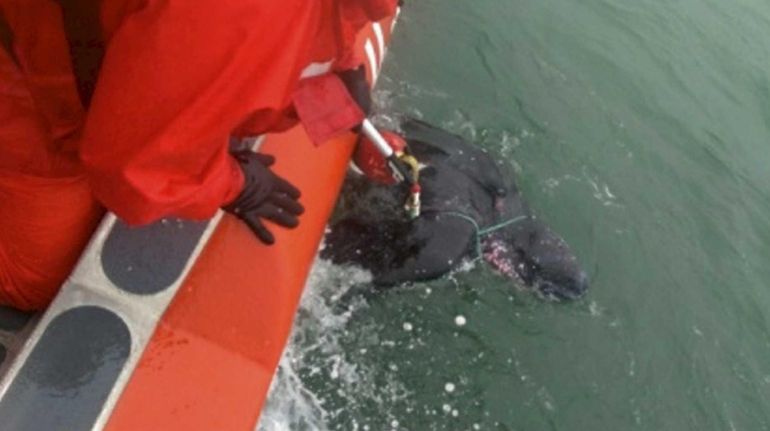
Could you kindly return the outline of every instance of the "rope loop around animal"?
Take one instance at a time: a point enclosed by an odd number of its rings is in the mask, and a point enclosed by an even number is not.
[[[481,239],[493,233],[511,225],[515,224],[530,218],[528,215],[521,215],[493,225],[488,227],[482,228],[474,218],[464,213],[453,211],[434,211],[438,216],[445,215],[462,219],[470,223],[473,227],[475,231],[475,235],[476,256],[474,260],[479,259],[482,255]]]

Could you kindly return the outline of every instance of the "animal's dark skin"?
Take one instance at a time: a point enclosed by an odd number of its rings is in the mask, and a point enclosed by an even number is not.
[[[354,264],[371,271],[377,286],[389,286],[411,281],[427,280],[442,276],[476,253],[476,232],[472,223],[456,215],[460,213],[472,218],[482,227],[492,226],[520,216],[525,218],[482,238],[483,256],[496,270],[537,291],[545,297],[557,299],[574,299],[580,297],[588,288],[588,280],[566,242],[533,215],[521,195],[510,172],[498,164],[483,150],[457,136],[417,120],[408,120],[401,125],[410,150],[426,167],[421,171],[422,213],[416,220],[410,220],[403,209],[408,191],[402,186],[381,186],[360,178],[349,178],[342,195],[342,215],[331,227],[322,256],[340,264]]]

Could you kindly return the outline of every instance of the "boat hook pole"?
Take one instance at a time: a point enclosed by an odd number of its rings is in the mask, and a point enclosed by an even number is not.
[[[361,129],[365,136],[371,141],[386,160],[396,181],[401,182],[406,182],[410,187],[410,194],[404,208],[412,219],[416,218],[420,215],[421,207],[421,202],[420,198],[421,190],[419,179],[420,164],[413,156],[409,155],[396,153],[390,146],[382,135],[371,122],[370,120],[365,118],[362,123]]]
[[[411,180],[412,176],[409,171],[407,166],[400,160],[395,152],[390,146],[385,139],[371,122],[370,120],[365,118],[362,123],[362,130],[364,134],[375,146],[387,161],[390,168],[395,178],[398,182],[402,182],[406,181],[412,184]]]

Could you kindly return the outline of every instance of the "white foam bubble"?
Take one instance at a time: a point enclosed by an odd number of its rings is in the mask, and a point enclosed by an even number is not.
[[[466,325],[467,321],[465,317],[463,315],[459,315],[455,317],[454,321],[456,325],[461,327]]]

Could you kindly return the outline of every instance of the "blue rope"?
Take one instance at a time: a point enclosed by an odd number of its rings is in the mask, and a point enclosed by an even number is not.
[[[488,235],[504,228],[529,218],[529,216],[525,215],[518,216],[508,220],[485,228],[481,228],[476,220],[464,213],[452,211],[437,211],[437,215],[447,215],[459,218],[469,222],[474,228],[475,232],[476,254],[474,260],[482,257],[482,252],[481,239]]]

